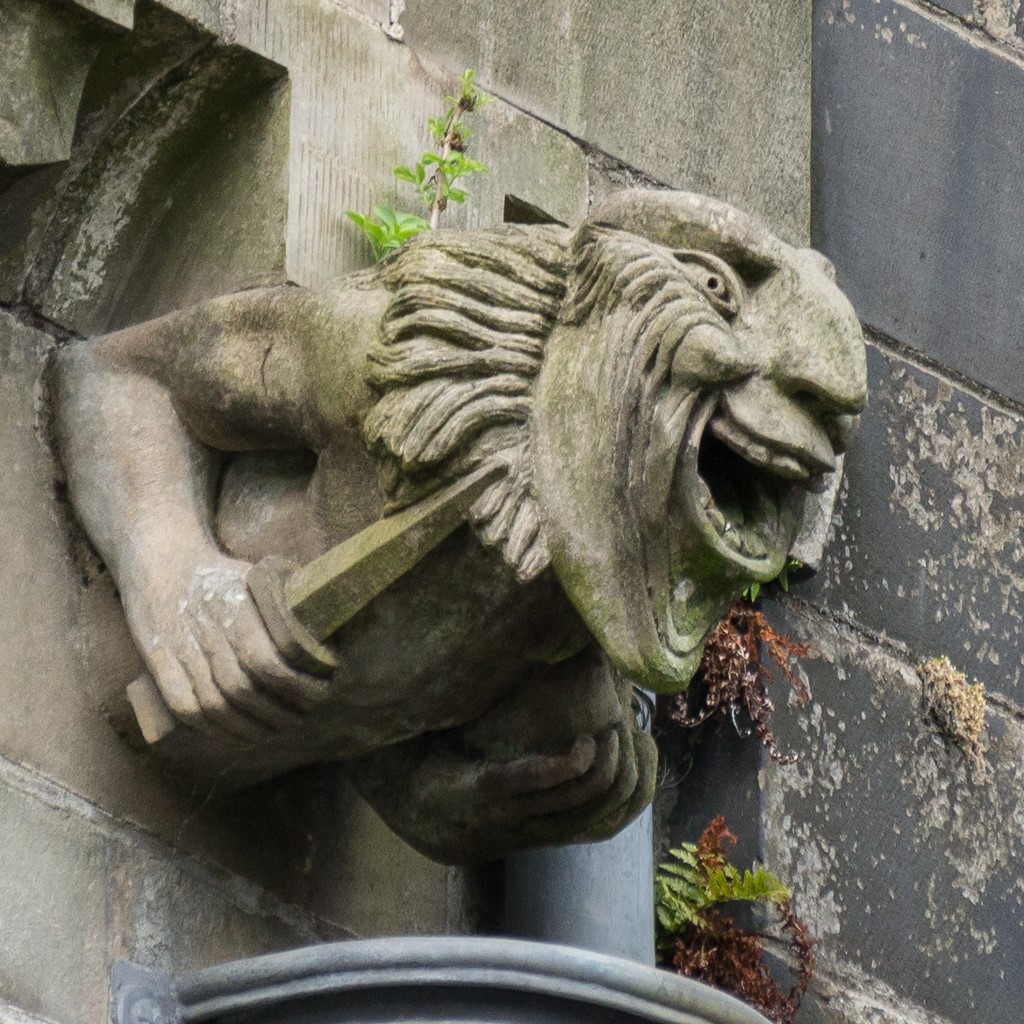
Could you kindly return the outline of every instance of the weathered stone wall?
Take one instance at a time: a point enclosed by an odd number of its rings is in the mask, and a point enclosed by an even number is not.
[[[809,208],[810,10],[807,4],[654,2],[642,6],[569,3],[554,15],[540,5],[462,3],[377,0],[173,0],[135,5],[129,0],[0,0],[0,615],[0,1022],[96,1022],[105,1014],[109,966],[118,957],[174,971],[343,935],[472,930],[497,906],[485,899],[490,875],[437,868],[397,841],[351,791],[338,768],[311,770],[230,800],[181,788],[118,736],[96,706],[128,723],[124,687],[139,670],[111,580],[74,525],[48,434],[47,359],[60,345],[227,291],[268,282],[321,283],[370,259],[367,245],[342,212],[396,199],[391,167],[415,159],[425,143],[425,122],[462,68],[472,65],[499,101],[475,114],[474,154],[492,168],[454,223],[497,224],[508,194],[571,223],[606,191],[639,181],[712,191],[760,212],[791,241],[806,240]]]
[[[796,889],[798,907],[819,939],[816,991],[798,1020],[872,1024],[1018,1021],[1024,990],[1024,802],[1021,655],[1024,400],[1022,206],[1024,65],[1019,3],[816,0],[814,7],[814,109],[812,240],[837,265],[839,279],[868,328],[871,399],[858,441],[846,459],[846,477],[825,565],[816,578],[767,608],[770,619],[820,647],[821,659],[805,662],[816,702],[806,711],[784,706],[777,717],[780,744],[801,753],[796,766],[778,766],[725,729],[711,730],[678,797],[674,833],[692,835],[713,813],[724,812],[743,837],[739,858],[759,855]],[[942,654],[987,689],[988,773],[978,773],[928,715],[917,665]]]
[[[681,783],[659,798],[674,838],[690,838],[719,810],[741,835],[740,857],[760,855],[796,888],[798,906],[820,940],[816,989],[799,1017],[806,1024],[1017,1022],[1024,985],[1021,628],[1022,263],[1024,17],[1015,0],[747,2],[528,5],[483,1],[169,0],[136,8],[127,0],[0,0],[0,67],[14,84],[0,95],[0,939],[0,1022],[95,1022],[104,1012],[109,963],[119,957],[174,970],[348,934],[470,930],[488,916],[484,877],[431,866],[392,837],[332,768],[309,771],[231,801],[184,791],[118,738],[95,706],[124,715],[123,687],[139,669],[110,580],[73,526],[47,436],[46,358],[60,344],[222,292],[268,281],[322,282],[370,257],[343,210],[395,199],[390,167],[414,159],[452,74],[472,65],[500,101],[481,112],[475,154],[492,168],[459,223],[497,223],[510,194],[570,223],[606,191],[638,182],[712,192],[759,213],[790,241],[812,239],[831,259],[869,330],[872,397],[836,515],[829,558],[818,577],[769,607],[770,616],[823,653],[805,665],[817,699],[811,710],[779,709],[779,742],[803,753],[795,767],[778,767],[727,727],[706,730]],[[980,777],[926,715],[916,664],[943,653],[987,688],[989,774]]]

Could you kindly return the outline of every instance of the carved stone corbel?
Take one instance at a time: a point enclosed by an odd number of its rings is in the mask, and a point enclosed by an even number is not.
[[[118,585],[131,631],[150,674],[132,695],[148,739],[175,770],[235,787],[325,758],[350,760],[357,786],[396,831],[427,854],[450,862],[488,859],[517,848],[610,836],[640,811],[653,792],[657,752],[633,721],[632,686],[679,693],[695,673],[706,636],[744,586],[776,577],[828,492],[866,396],[864,347],[858,321],[819,254],[790,246],[723,201],[677,192],[623,192],[606,200],[576,229],[541,224],[420,236],[378,266],[322,289],[264,288],[231,294],[63,350],[56,371],[58,431],[73,502]],[[252,568],[270,556],[304,567],[274,576]]]

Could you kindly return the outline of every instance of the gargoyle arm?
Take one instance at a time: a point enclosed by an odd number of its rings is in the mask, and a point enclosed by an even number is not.
[[[292,289],[262,289],[219,299],[63,349],[56,364],[57,429],[73,499],[91,538],[120,583],[122,563],[140,545],[161,549],[162,524],[173,523],[173,545],[178,549],[213,545],[209,513],[218,451],[308,446],[302,430],[300,361],[275,359],[273,386],[267,383],[268,364],[274,349],[288,344],[270,312],[288,305]],[[292,380],[281,380],[280,362],[292,368]]]
[[[306,706],[323,685],[287,667],[267,635],[244,587],[248,565],[222,553],[213,536],[212,515],[219,451],[321,446],[322,419],[309,399],[311,335],[331,334],[337,348],[337,327],[321,299],[299,289],[281,288],[240,293],[64,349],[56,363],[57,431],[71,494],[83,524],[119,586],[133,636],[170,709],[182,720],[199,728],[211,723],[244,738],[253,738],[260,727],[286,726],[290,708]]]

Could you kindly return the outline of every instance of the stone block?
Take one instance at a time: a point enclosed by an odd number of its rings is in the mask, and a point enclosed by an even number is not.
[[[471,883],[472,871],[443,866],[427,860],[396,836],[349,784],[342,782],[340,769],[332,817],[344,823],[342,832],[328,828],[323,838],[329,842],[307,901],[334,920],[344,921],[358,936],[367,938],[385,935],[457,933],[470,930],[475,922],[463,919],[467,883]]]
[[[1024,984],[1020,953],[1024,939],[1024,891],[1019,882],[1024,848],[1024,721],[988,705],[988,776],[971,771],[961,750],[940,735],[924,709],[921,684],[913,666],[883,648],[864,644],[852,630],[838,629],[826,618],[770,605],[768,615],[794,635],[817,644],[822,658],[803,662],[816,699],[807,710],[781,707],[774,725],[779,741],[801,755],[793,767],[766,761],[760,773],[764,849],[768,866],[795,887],[798,909],[819,941],[819,961],[825,973],[858,971],[927,1011],[956,1020],[983,1020],[988,1024],[1017,1022]]]
[[[869,406],[863,415],[861,433],[846,459],[846,475],[822,572],[800,591],[810,599],[908,647],[918,659],[946,654],[958,668],[982,680],[989,689],[1024,705],[1024,684],[1020,655],[1024,606],[1024,510],[1020,501],[1024,482],[1024,421],[1021,416],[879,348],[869,347]]]
[[[642,4],[611,4],[580,0],[565,4],[527,5],[486,0],[412,0],[403,17],[406,39],[415,52],[425,54],[455,69],[475,67],[485,88],[533,115],[672,186],[720,196],[760,216],[791,242],[807,240],[808,194],[810,4],[804,0],[788,4],[710,0],[663,0]]]
[[[212,40],[182,18],[170,13],[162,7],[144,6],[132,32],[103,32],[98,39],[99,53],[88,74],[80,103],[76,105],[78,119],[73,161],[21,169],[17,179],[4,188],[0,180],[0,301],[19,302],[28,273],[37,262],[35,278],[51,273],[77,230],[83,226],[92,243],[89,247],[78,246],[65,270],[69,283],[90,297],[95,295],[107,273],[98,274],[91,258],[101,239],[110,242],[126,205],[132,205],[131,167],[140,163],[125,156],[123,148],[115,153],[112,162],[120,167],[111,195],[88,194],[96,183],[89,183],[88,167],[90,155],[117,136],[112,130],[144,93],[183,65]],[[168,203],[176,205],[165,189],[155,205],[166,236]],[[146,261],[148,275],[160,279],[155,259]],[[137,237],[127,248],[136,256],[145,247]],[[76,19],[66,15],[61,24],[73,27]],[[245,156],[258,168],[250,146]],[[237,129],[226,132],[237,146]],[[278,230],[278,245],[282,245],[283,225]],[[68,130],[76,126],[74,111]],[[250,238],[249,251],[259,249]],[[127,13],[131,16],[133,4],[127,3]],[[249,182],[252,196],[259,193]]]
[[[182,307],[223,292],[283,280],[289,97],[281,69],[248,53],[211,46],[194,32],[168,68],[137,53],[151,47],[161,20],[150,15],[134,34],[100,54],[105,66],[123,67],[126,82],[112,74],[95,82],[97,95],[87,96],[93,108],[119,110],[111,124],[103,115],[91,118],[79,141],[46,230],[38,238],[25,298],[49,318],[85,335],[99,333]],[[138,86],[141,92],[120,109],[126,84]],[[144,63],[154,80],[132,81]]]
[[[816,0],[814,19],[813,243],[838,266],[840,282],[862,318],[872,327],[1017,400],[1024,398],[1024,356],[1019,345],[1024,299],[1019,283],[1024,272],[1024,204],[1020,203],[1019,183],[1024,177],[1024,150],[1016,143],[1024,134],[1024,74],[1018,61],[988,45],[980,45],[935,16],[903,4],[870,0]]]
[[[70,155],[73,130],[86,77],[106,34],[106,29],[98,22],[79,16],[78,12],[36,0],[5,0],[0,7],[0,191],[6,183],[10,168],[66,161]]]
[[[288,277],[303,285],[317,285],[373,260],[368,242],[344,214],[347,208],[366,213],[378,202],[413,212],[421,212],[408,186],[397,187],[391,173],[393,166],[413,163],[429,144],[426,118],[443,113],[443,96],[454,91],[456,76],[419,59],[417,52],[388,40],[382,29],[364,22],[325,0],[247,5],[239,10],[233,40],[287,68],[292,89]],[[446,212],[443,223],[456,228],[501,224],[506,194],[512,194],[563,221],[573,223],[586,212],[587,170],[583,152],[569,139],[504,103],[495,103],[471,114],[471,155],[489,167],[491,172],[467,183],[471,196],[466,207]]]
[[[90,1024],[105,1019],[111,961],[121,958],[173,970],[189,970],[241,956],[251,956],[340,935],[316,927],[312,918],[279,903],[254,886],[213,870],[116,822],[81,799],[6,763],[0,764],[0,904],[4,925],[0,933],[0,989],[4,1000],[25,1014],[67,1024]]]

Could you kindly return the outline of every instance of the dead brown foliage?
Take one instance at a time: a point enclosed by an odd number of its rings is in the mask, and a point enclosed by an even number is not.
[[[717,714],[729,715],[738,731],[745,733],[738,716],[744,712],[772,758],[782,763],[794,763],[797,755],[781,753],[771,731],[770,718],[775,709],[766,688],[774,681],[774,674],[764,655],[792,687],[801,706],[810,700],[810,690],[794,669],[795,659],[818,656],[812,645],[799,642],[774,630],[761,611],[744,599],[736,602],[713,631],[705,646],[698,676],[702,685],[703,699],[692,709],[689,694],[680,694],[668,703],[667,712],[670,720],[686,728],[697,726]]]

